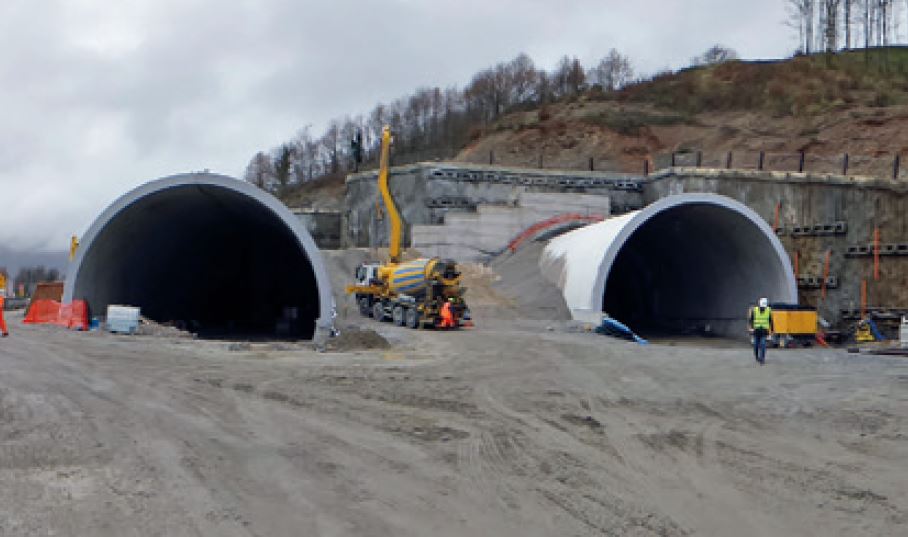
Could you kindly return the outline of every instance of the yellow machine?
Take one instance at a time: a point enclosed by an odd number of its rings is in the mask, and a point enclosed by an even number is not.
[[[772,311],[773,331],[772,342],[779,347],[785,347],[799,343],[804,344],[812,344],[817,338],[819,317],[817,310],[807,307],[785,304],[771,304]]]
[[[773,309],[773,318],[775,333],[784,335],[813,337],[817,334],[818,316],[817,311],[808,309],[800,310],[781,310]]]
[[[869,322],[866,320],[862,320],[857,323],[855,330],[855,341],[858,343],[867,343],[876,341],[876,337],[874,335]]]
[[[469,312],[463,300],[465,290],[460,284],[461,276],[453,259],[423,258],[401,263],[402,221],[388,185],[391,136],[390,127],[384,127],[382,135],[378,188],[390,221],[389,261],[385,263],[365,263],[356,268],[355,283],[346,288],[347,294],[354,294],[361,314],[372,317],[379,321],[392,320],[396,325],[417,328],[425,325],[438,327],[441,323],[442,309],[447,302],[453,315],[455,326],[459,326],[469,318]]]

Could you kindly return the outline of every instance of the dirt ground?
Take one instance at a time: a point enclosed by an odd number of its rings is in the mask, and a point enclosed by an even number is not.
[[[301,344],[282,343],[239,345],[182,338],[74,333],[51,327],[26,327],[13,315],[11,337],[0,341],[0,535],[159,535],[365,535],[522,535],[895,535],[908,533],[908,360],[859,356],[836,350],[775,351],[764,368],[753,365],[747,349],[734,345],[635,345],[569,329],[566,323],[480,319],[475,330],[456,332],[415,331],[362,320],[388,340],[390,348],[318,353]]]

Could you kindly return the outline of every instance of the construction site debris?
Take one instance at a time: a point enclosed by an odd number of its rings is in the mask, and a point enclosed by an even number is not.
[[[138,328],[135,333],[138,335],[158,337],[183,338],[192,338],[196,337],[193,333],[179,328],[172,323],[159,323],[146,317],[140,315],[139,320]]]
[[[380,349],[385,349],[390,348],[390,344],[386,339],[370,328],[362,328],[355,326],[348,326],[341,328],[338,336],[330,339],[326,345],[326,350],[338,352],[347,352],[357,350]]]

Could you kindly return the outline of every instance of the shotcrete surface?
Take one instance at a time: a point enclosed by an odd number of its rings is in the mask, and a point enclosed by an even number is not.
[[[377,331],[389,344],[374,348],[347,345],[344,352],[317,353],[306,344],[214,342],[163,336],[119,336],[22,325],[20,313],[11,317],[12,336],[0,342],[0,535],[169,535],[549,536],[554,535],[900,535],[908,533],[908,363],[904,359],[850,355],[837,349],[770,351],[766,367],[756,367],[746,346],[720,341],[638,346],[582,331],[571,321],[531,320],[493,269],[471,269],[469,278],[482,298],[474,329],[452,332],[415,331],[361,318],[354,310],[339,309],[339,325]],[[338,282],[364,253],[328,255],[329,270]]]

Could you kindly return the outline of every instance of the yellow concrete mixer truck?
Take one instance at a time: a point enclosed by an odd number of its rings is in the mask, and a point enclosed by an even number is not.
[[[469,311],[463,299],[465,290],[461,285],[461,276],[455,261],[449,259],[423,258],[405,262],[401,262],[402,221],[388,186],[391,136],[390,127],[384,127],[382,135],[378,187],[390,221],[389,260],[385,263],[365,263],[356,268],[354,284],[347,286],[346,292],[355,296],[360,313],[380,321],[393,321],[396,325],[417,328],[424,326],[441,327],[459,327],[469,320]]]

